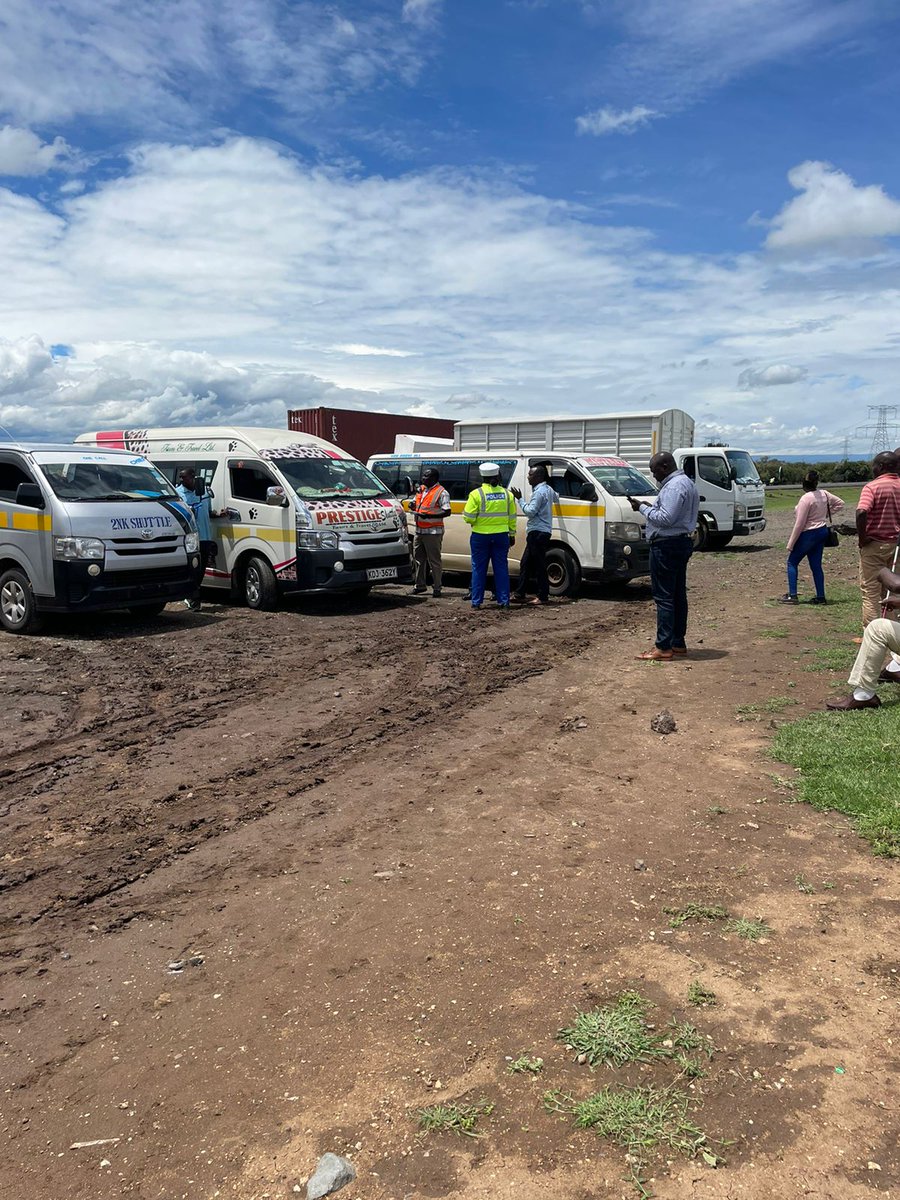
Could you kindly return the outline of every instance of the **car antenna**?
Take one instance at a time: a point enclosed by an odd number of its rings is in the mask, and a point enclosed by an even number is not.
[[[2,433],[16,449],[23,450],[24,448],[18,439],[12,435],[12,434],[4,425],[0,424],[0,433]]]

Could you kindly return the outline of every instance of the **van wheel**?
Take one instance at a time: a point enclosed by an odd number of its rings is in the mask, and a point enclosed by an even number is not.
[[[244,601],[250,609],[269,611],[274,610],[278,603],[277,585],[274,573],[268,563],[259,556],[253,556],[248,560],[244,573]]]
[[[548,549],[546,556],[546,567],[551,595],[558,596],[575,594],[580,586],[581,580],[581,567],[576,557],[572,552],[561,546],[555,546]]]
[[[707,523],[701,519],[698,523],[692,535],[692,545],[694,551],[701,551],[705,550],[710,538],[710,532]]]
[[[42,622],[37,612],[31,583],[24,571],[12,567],[0,575],[0,626],[10,633],[22,634],[35,633],[40,630]]]
[[[714,550],[723,548],[729,544],[733,539],[734,533],[710,533],[708,537],[708,542],[709,548]]]
[[[138,619],[151,619],[160,615],[164,610],[166,606],[166,601],[132,605],[128,609],[129,613],[134,617]]]

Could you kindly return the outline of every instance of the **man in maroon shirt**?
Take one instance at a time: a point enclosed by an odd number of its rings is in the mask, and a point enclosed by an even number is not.
[[[882,586],[878,576],[883,567],[893,567],[895,551],[900,537],[900,476],[898,472],[898,459],[895,452],[882,452],[875,456],[872,464],[873,480],[863,487],[856,513],[856,521],[859,549],[863,626],[880,617]]]

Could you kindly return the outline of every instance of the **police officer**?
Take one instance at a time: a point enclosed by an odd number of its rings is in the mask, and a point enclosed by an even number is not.
[[[499,464],[489,462],[480,464],[482,484],[470,493],[463,512],[464,519],[471,527],[470,546],[472,566],[471,602],[473,610],[480,610],[483,601],[488,564],[492,565],[497,603],[503,609],[509,609],[510,593],[508,555],[510,547],[515,544],[516,522],[516,500],[502,485]]]

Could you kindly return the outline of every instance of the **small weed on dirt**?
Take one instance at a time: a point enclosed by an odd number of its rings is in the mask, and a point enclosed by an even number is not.
[[[745,940],[756,942],[773,934],[774,930],[762,919],[738,918],[732,918],[725,927],[725,931],[735,933],[739,937]]]
[[[699,980],[692,981],[687,990],[687,999],[688,1003],[696,1007],[708,1007],[715,1006],[718,1002],[715,992],[708,988]]]
[[[707,814],[710,816],[726,815],[729,810],[719,805],[712,805],[707,808]]]
[[[514,1074],[523,1073],[537,1074],[543,1069],[544,1061],[542,1058],[522,1053],[519,1057],[509,1062],[507,1068],[509,1072]]]
[[[548,1092],[543,1099],[547,1111],[574,1117],[575,1128],[592,1130],[627,1149],[632,1181],[642,1198],[649,1196],[643,1177],[646,1158],[649,1151],[661,1148],[693,1158],[701,1156],[708,1165],[717,1166],[722,1160],[710,1149],[708,1136],[690,1117],[690,1096],[675,1088],[609,1086],[580,1101],[559,1091]]]
[[[659,1037],[647,1025],[645,1015],[651,1006],[649,1002],[634,991],[625,991],[610,1004],[587,1012],[578,1012],[572,1025],[558,1031],[556,1038],[574,1050],[579,1060],[593,1066],[600,1062],[616,1067],[631,1062],[648,1061],[655,1057],[665,1057],[668,1053],[661,1047]]]
[[[740,705],[734,710],[738,716],[759,716],[763,714],[779,714],[789,707],[798,703],[795,698],[784,696],[773,696],[762,702]]]
[[[783,639],[787,638],[789,634],[789,629],[782,627],[774,627],[760,630],[757,636],[764,639]]]
[[[435,1133],[450,1132],[460,1136],[476,1137],[483,1136],[475,1131],[479,1117],[491,1115],[495,1105],[485,1100],[477,1104],[438,1103],[418,1110],[416,1115],[421,1133]]]
[[[795,877],[795,883],[799,892],[806,894],[811,894],[815,892],[815,888],[810,882],[806,880],[802,873],[798,873]]]
[[[671,928],[676,929],[681,927],[690,921],[717,920],[726,920],[730,914],[722,905],[707,905],[699,903],[691,902],[680,909],[666,905],[663,910],[670,918],[669,924]]]

